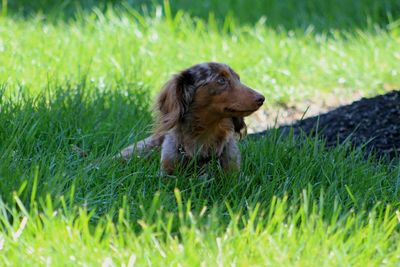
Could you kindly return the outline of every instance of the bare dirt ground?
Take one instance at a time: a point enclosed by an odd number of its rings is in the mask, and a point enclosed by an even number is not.
[[[250,137],[262,137],[270,128],[277,128],[284,132],[288,132],[292,127],[294,135],[298,135],[302,132],[312,136],[318,131],[318,135],[326,141],[327,146],[333,146],[348,140],[356,147],[364,146],[367,153],[374,151],[380,156],[386,156],[390,158],[400,157],[400,91],[393,91],[382,95],[370,98],[362,98],[350,103],[352,99],[358,99],[356,94],[353,98],[343,99],[334,96],[328,97],[319,101],[310,101],[299,104],[295,106],[272,110],[263,110],[254,115],[249,121],[249,128]]]

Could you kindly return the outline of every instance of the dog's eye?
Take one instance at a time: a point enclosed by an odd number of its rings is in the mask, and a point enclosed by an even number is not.
[[[224,77],[219,77],[217,81],[218,84],[222,85],[226,84],[226,78]]]

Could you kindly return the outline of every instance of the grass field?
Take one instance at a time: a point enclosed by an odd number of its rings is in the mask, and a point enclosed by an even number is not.
[[[244,140],[241,144],[243,163],[241,174],[226,176],[215,167],[208,179],[199,179],[195,174],[180,169],[175,178],[158,177],[159,155],[156,151],[149,159],[135,158],[126,165],[113,161],[112,156],[122,147],[147,135],[152,117],[150,106],[155,93],[171,74],[194,63],[211,60],[227,62],[239,72],[244,82],[267,95],[267,105],[286,104],[328,94],[351,95],[356,92],[365,95],[372,95],[400,87],[400,34],[399,3],[395,1],[298,1],[296,6],[289,1],[230,1],[230,10],[216,1],[203,1],[190,6],[184,1],[163,2],[163,6],[149,4],[143,9],[144,1],[119,3],[111,1],[94,2],[63,1],[55,5],[53,1],[3,1],[0,26],[0,264],[24,266],[46,265],[125,266],[163,265],[182,266],[379,266],[399,266],[400,260],[400,167],[398,158],[389,163],[372,157],[365,158],[361,151],[344,145],[328,150],[319,139],[284,137],[273,131],[259,141]],[[87,157],[80,157],[77,147],[89,152]]]

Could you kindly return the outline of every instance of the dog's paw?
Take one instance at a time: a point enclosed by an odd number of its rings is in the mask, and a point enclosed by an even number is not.
[[[175,175],[169,174],[164,170],[159,170],[158,173],[158,177],[162,178],[171,179],[175,179],[178,177]]]

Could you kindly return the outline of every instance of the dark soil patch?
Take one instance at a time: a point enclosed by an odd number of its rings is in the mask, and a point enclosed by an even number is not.
[[[295,136],[299,136],[301,132],[313,136],[317,133],[322,138],[326,140],[327,146],[334,146],[348,140],[356,147],[364,146],[366,153],[375,152],[380,156],[386,156],[392,159],[400,156],[400,91],[393,91],[384,95],[380,95],[372,98],[363,98],[348,105],[342,106],[323,114],[298,121],[293,124],[280,126],[279,128],[283,133],[287,133],[292,129]],[[262,137],[267,131],[248,135],[251,137]]]

